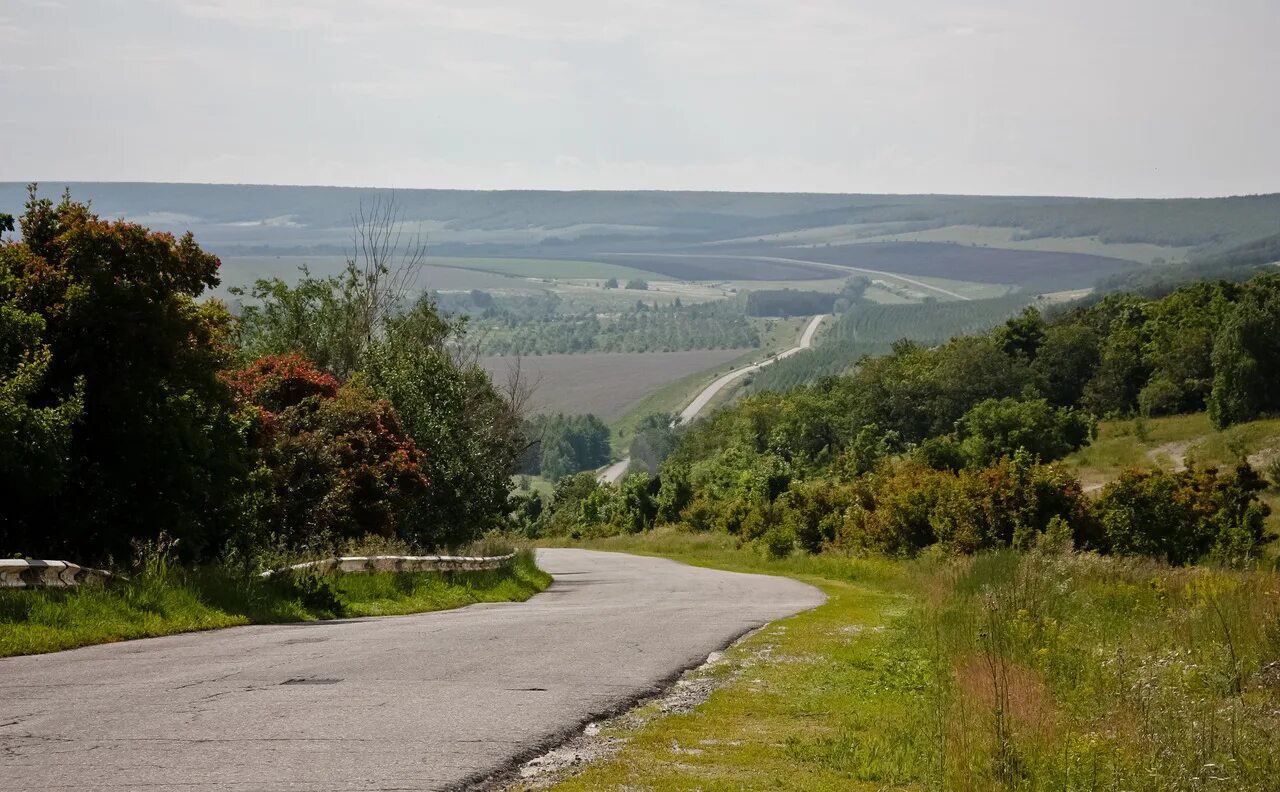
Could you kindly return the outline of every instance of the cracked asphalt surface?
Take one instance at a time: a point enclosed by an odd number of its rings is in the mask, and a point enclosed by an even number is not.
[[[661,559],[579,550],[539,550],[539,563],[557,578],[551,588],[524,603],[486,604],[422,615],[286,625],[262,625],[89,647],[47,655],[0,659],[0,779],[5,790],[183,789],[188,790],[316,791],[454,789],[481,784],[485,779],[559,743],[588,720],[612,713],[659,691],[682,670],[700,664],[708,654],[761,624],[822,604],[821,592],[791,579],[705,570]]]

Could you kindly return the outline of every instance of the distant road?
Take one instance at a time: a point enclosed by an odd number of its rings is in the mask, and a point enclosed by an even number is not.
[[[609,253],[610,256],[656,257],[665,258],[700,258],[763,261],[798,264],[821,267],[837,271],[849,271],[882,276],[890,278],[959,300],[971,300],[968,296],[906,276],[891,272],[846,265],[790,258],[763,256],[718,254],[652,253]]]
[[[577,550],[539,550],[539,563],[557,579],[550,589],[525,603],[488,604],[422,615],[246,627],[97,646],[48,655],[0,659],[0,776],[5,790],[117,790],[162,789],[251,792],[457,789],[468,786],[560,743],[583,724],[661,690],[670,679],[753,628],[823,603],[820,591],[788,578],[730,573],[687,566],[663,559]]]
[[[718,378],[701,391],[679,415],[675,423],[682,425],[691,422],[724,387],[744,376],[810,347],[817,330],[827,315],[820,314],[814,316],[804,330],[797,345],[779,353],[763,361],[732,370]],[[629,457],[611,465],[598,475],[597,480],[602,483],[615,483],[625,474],[630,463]]]

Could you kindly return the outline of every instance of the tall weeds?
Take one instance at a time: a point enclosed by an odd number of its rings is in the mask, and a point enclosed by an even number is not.
[[[919,629],[931,636],[940,670],[933,722],[950,724],[937,732],[931,784],[944,789],[1062,790],[1270,790],[1280,785],[1280,757],[1273,740],[1280,727],[1280,577],[1273,571],[1170,567],[1150,561],[1114,559],[1046,548],[1024,553],[1004,551],[961,560],[924,560],[913,563],[908,580],[920,599]]]

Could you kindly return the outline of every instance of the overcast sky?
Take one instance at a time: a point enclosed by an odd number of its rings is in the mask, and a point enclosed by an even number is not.
[[[5,0],[0,5],[0,180],[123,180],[478,188],[707,189],[848,192],[918,192],[1143,196],[1218,195],[1280,191],[1280,0],[633,0],[155,0]]]

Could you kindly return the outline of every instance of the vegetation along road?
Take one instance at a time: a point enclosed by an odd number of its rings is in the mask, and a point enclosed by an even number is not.
[[[750,373],[809,348],[818,329],[826,315],[820,314],[814,316],[804,330],[797,345],[779,353],[763,361],[732,370],[718,378],[701,391],[679,415],[678,420],[680,424],[690,423],[722,389],[734,381]],[[614,483],[627,473],[631,458],[626,458],[612,464],[599,474],[598,480],[602,483]]]
[[[551,588],[525,603],[484,604],[453,611],[381,619],[248,627],[97,646],[43,656],[0,659],[0,746],[8,789],[128,789],[147,788],[293,790],[443,789],[475,784],[563,741],[584,723],[659,691],[670,680],[751,629],[823,603],[820,591],[791,579],[699,569],[660,559],[570,549],[539,550],[538,563],[557,579]]]

